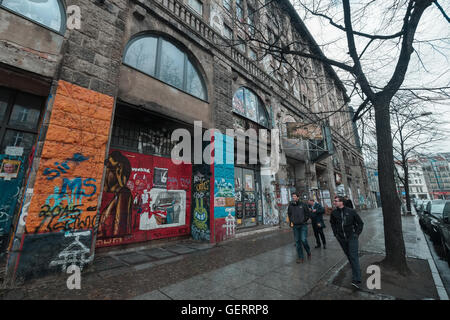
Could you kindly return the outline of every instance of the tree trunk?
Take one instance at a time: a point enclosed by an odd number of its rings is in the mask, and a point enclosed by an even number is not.
[[[402,274],[410,273],[406,261],[406,253],[402,229],[400,201],[396,188],[394,176],[394,162],[389,109],[390,99],[377,98],[377,101],[373,101],[375,112],[377,142],[380,195],[381,199],[384,229],[386,258],[381,262],[381,266],[397,271]]]
[[[407,163],[404,167],[405,185],[405,193],[406,209],[406,213],[407,215],[411,215],[411,206],[410,201],[409,182],[409,169],[407,165]]]

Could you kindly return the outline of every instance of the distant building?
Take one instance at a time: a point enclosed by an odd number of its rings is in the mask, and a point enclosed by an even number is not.
[[[426,157],[421,157],[419,160],[423,169],[424,174],[428,190],[429,190],[430,198],[435,199],[450,199],[450,168],[449,163],[450,153],[445,153],[443,154],[433,155]]]
[[[369,206],[370,208],[374,208],[381,207],[380,191],[379,187],[378,176],[378,171],[376,163],[368,163],[370,164],[366,164],[366,170],[368,182],[370,193],[369,200],[370,204]]]

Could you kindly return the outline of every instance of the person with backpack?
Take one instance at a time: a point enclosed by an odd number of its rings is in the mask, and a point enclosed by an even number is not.
[[[308,228],[307,222],[310,218],[309,207],[301,201],[296,193],[292,193],[292,197],[293,201],[289,205],[288,210],[288,214],[290,225],[293,229],[295,242],[298,255],[298,260],[297,258],[296,263],[304,263],[304,257],[302,245],[306,251],[308,259],[311,259],[311,251],[307,240]]]
[[[325,229],[325,224],[323,219],[323,215],[325,212],[325,210],[321,204],[317,202],[313,199],[308,200],[308,204],[311,214],[311,221],[314,233],[316,240],[316,247],[314,248],[320,248],[322,244],[323,245],[323,249],[326,249],[326,243],[325,236],[323,230],[324,227]]]

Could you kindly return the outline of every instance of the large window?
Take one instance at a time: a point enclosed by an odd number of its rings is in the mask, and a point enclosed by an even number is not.
[[[58,0],[0,0],[0,7],[4,7],[36,22],[60,33],[64,33],[66,21],[65,14],[65,10],[63,4]]]
[[[188,2],[189,6],[195,10],[199,15],[202,15],[203,13],[203,5],[201,1],[197,0],[188,0]]]
[[[32,147],[36,140],[41,114],[45,98],[0,87],[0,154],[4,154],[7,147],[16,147],[23,148],[23,155],[25,156],[31,151]]]
[[[124,56],[123,63],[142,72],[188,93],[203,100],[207,99],[206,91],[203,80],[199,73],[188,57],[186,53],[170,42],[160,37],[150,36],[142,36],[131,41],[127,48]]]
[[[244,87],[238,89],[234,95],[232,104],[233,106],[233,111],[265,127],[269,127],[269,117],[265,108],[265,107],[259,97],[250,90]]]
[[[244,22],[244,18],[243,1],[241,0],[236,0],[236,16],[239,21],[243,23]]]

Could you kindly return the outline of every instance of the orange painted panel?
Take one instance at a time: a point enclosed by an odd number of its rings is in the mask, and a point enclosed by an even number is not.
[[[105,155],[111,121],[114,98],[64,81],[59,81],[53,104],[52,111],[36,179],[33,196],[28,211],[26,226],[27,232],[34,233],[53,232],[63,230],[93,229],[94,225],[97,209],[103,171]]]

